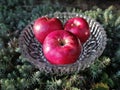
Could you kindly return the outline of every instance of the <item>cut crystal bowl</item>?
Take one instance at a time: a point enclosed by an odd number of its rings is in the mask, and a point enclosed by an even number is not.
[[[91,35],[90,37],[83,45],[82,53],[80,55],[78,59],[75,63],[71,64],[63,65],[54,65],[49,63],[44,56],[42,49],[42,44],[37,41],[34,35],[33,31],[33,27],[34,21],[27,25],[21,33],[19,37],[19,44],[22,55],[31,63],[35,65],[40,71],[46,74],[53,74],[51,75],[58,74],[56,75],[71,74],[83,70],[91,65],[103,52],[105,48],[107,39],[106,36],[106,32],[105,32],[103,27],[96,21],[95,20],[90,18],[90,17],[85,16],[78,13],[62,12],[54,12],[56,13],[45,15],[46,16],[51,17],[55,17],[60,19],[61,20],[63,24],[69,19],[73,17],[83,17],[88,22],[90,29]]]

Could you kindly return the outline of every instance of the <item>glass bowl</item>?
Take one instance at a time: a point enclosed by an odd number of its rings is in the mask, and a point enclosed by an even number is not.
[[[21,33],[19,37],[19,44],[21,51],[22,55],[31,63],[35,65],[40,71],[46,74],[55,74],[59,75],[75,73],[76,72],[80,72],[78,71],[83,70],[91,65],[96,59],[97,58],[101,55],[105,48],[107,39],[106,36],[106,32],[105,32],[103,27],[96,21],[95,20],[83,15],[79,14],[79,13],[61,12],[54,12],[56,13],[46,15],[44,16],[55,17],[59,18],[62,22],[64,24],[69,18],[76,17],[83,17],[88,22],[90,29],[91,35],[89,39],[83,44],[83,48],[82,52],[79,57],[77,61],[76,62],[72,64],[62,65],[53,65],[48,62],[44,56],[42,49],[42,45],[37,41],[33,33],[33,27],[34,21],[27,25]]]

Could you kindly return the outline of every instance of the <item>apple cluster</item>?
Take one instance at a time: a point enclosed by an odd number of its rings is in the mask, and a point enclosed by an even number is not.
[[[54,18],[44,17],[39,17],[39,18],[35,20],[33,27],[33,31],[36,38],[42,45],[43,52],[45,57],[51,64],[58,65],[62,65],[75,63],[79,57],[81,53],[82,49],[82,45],[87,41],[90,36],[90,32],[88,23],[87,22],[84,18],[80,17],[75,17],[68,19],[64,25],[63,24],[60,20],[60,19],[53,17]]]

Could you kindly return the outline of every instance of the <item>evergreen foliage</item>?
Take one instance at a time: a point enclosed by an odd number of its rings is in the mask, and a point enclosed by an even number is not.
[[[118,90],[120,89],[119,84],[120,86],[120,11],[116,10],[113,5],[111,6],[105,10],[95,7],[93,7],[93,9],[87,11],[83,11],[79,9],[76,8],[64,7],[51,6],[47,4],[43,6],[44,5],[35,5],[33,0],[27,0],[23,1],[19,0],[0,0],[0,86],[1,90],[54,90],[83,90],[87,89],[96,90],[105,90],[114,89]],[[26,59],[22,57],[18,45],[18,40],[19,32],[21,32],[25,26],[38,17],[46,14],[56,12],[56,11],[60,11],[75,12],[86,15],[97,20],[98,21],[102,24],[106,31],[108,40],[106,48],[104,52],[101,57],[96,60],[95,63],[88,68],[83,71],[71,75],[57,76],[48,76],[43,73],[42,73],[37,69],[33,65],[26,61]]]

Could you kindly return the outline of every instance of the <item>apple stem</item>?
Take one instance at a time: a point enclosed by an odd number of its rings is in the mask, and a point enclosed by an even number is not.
[[[49,18],[46,16],[47,17],[45,17],[48,22]]]
[[[65,43],[64,40],[58,39],[60,45],[63,46],[64,46]]]

